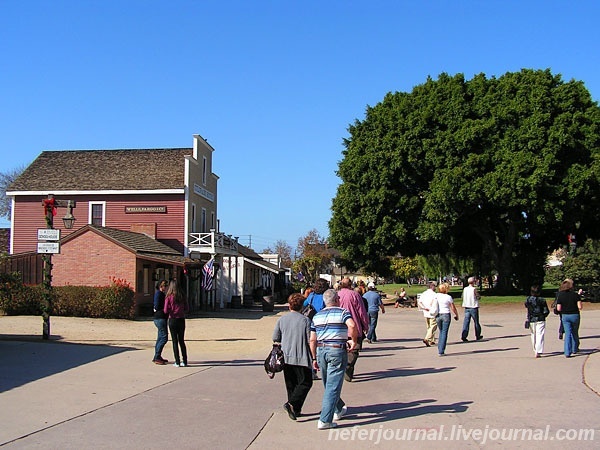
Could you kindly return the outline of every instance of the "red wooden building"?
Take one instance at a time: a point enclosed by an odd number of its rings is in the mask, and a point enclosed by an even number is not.
[[[237,240],[229,240],[224,249],[213,243],[197,244],[197,235],[219,237],[217,217],[217,177],[212,171],[212,155],[214,150],[200,135],[194,135],[192,148],[53,151],[44,151],[8,188],[7,195],[12,197],[12,208],[10,250],[11,255],[37,253],[38,229],[46,228],[43,200],[51,194],[58,200],[73,200],[77,206],[72,210],[76,220],[73,229],[65,229],[60,218],[68,211],[58,207],[53,226],[61,232],[60,253],[53,255],[53,285],[109,285],[112,277],[125,279],[135,290],[137,306],[151,304],[156,280],[182,276],[184,267],[197,274],[202,264],[212,256],[237,254]],[[186,280],[193,304],[199,301],[199,283],[190,283]]]

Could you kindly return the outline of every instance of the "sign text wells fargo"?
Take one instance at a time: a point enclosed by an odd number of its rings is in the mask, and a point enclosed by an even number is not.
[[[125,213],[128,214],[153,213],[167,213],[167,206],[125,206]]]

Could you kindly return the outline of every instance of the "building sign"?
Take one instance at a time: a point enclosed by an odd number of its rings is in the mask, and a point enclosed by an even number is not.
[[[37,245],[37,253],[48,254],[56,254],[60,253],[60,246],[59,242],[38,242]]]
[[[37,238],[38,240],[47,241],[59,241],[60,239],[60,230],[58,229],[49,229],[45,228],[47,229],[38,229],[37,232]]]
[[[167,213],[167,206],[125,206],[125,213],[128,214],[153,213]]]
[[[194,184],[194,193],[214,203],[214,194],[206,189],[196,184]]]

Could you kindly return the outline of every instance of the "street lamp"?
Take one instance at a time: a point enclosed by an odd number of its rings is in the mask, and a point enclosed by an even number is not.
[[[42,306],[43,330],[43,339],[48,341],[50,334],[50,314],[52,303],[52,253],[44,253],[42,258],[43,260],[43,270],[44,276],[43,280],[44,294],[44,303]],[[75,200],[56,200],[52,194],[49,194],[48,197],[42,200],[47,229],[54,229],[54,217],[57,207],[67,207],[67,212],[63,220],[64,227],[72,230],[75,219],[71,211],[77,206]]]
[[[67,200],[67,212],[65,216],[62,220],[63,220],[64,227],[67,229],[72,229],[75,221],[76,220],[72,213],[73,208],[76,206],[76,202],[72,200]]]

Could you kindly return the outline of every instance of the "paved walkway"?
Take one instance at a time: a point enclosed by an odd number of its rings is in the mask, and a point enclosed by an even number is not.
[[[282,373],[269,381],[261,366],[271,343],[263,337],[265,350],[236,354],[231,350],[203,355],[202,348],[209,336],[190,342],[190,368],[151,365],[153,325],[147,322],[149,340],[121,341],[105,345],[57,342],[2,336],[5,325],[16,318],[0,317],[0,446],[7,448],[79,449],[202,448],[248,449],[295,448],[397,448],[402,437],[411,448],[437,448],[454,449],[489,447],[567,448],[588,449],[600,447],[600,349],[600,310],[584,311],[581,329],[581,353],[567,360],[562,354],[562,341],[557,340],[557,317],[549,316],[545,354],[541,359],[533,358],[528,332],[522,328],[524,312],[514,310],[481,312],[484,339],[478,342],[460,343],[460,322],[452,322],[446,357],[438,357],[436,348],[425,348],[421,341],[426,325],[417,310],[388,308],[378,325],[379,343],[367,345],[358,362],[355,381],[344,385],[342,395],[350,409],[337,430],[319,431],[316,427],[323,389],[319,381],[315,383],[299,421],[291,421],[281,407],[286,397]],[[202,333],[203,318],[188,320],[188,328]],[[592,430],[594,440],[575,439],[581,430]],[[235,329],[235,319],[221,318],[223,329]],[[277,316],[266,322],[271,328]],[[535,439],[524,443],[523,436]],[[171,356],[169,346],[163,355]]]

